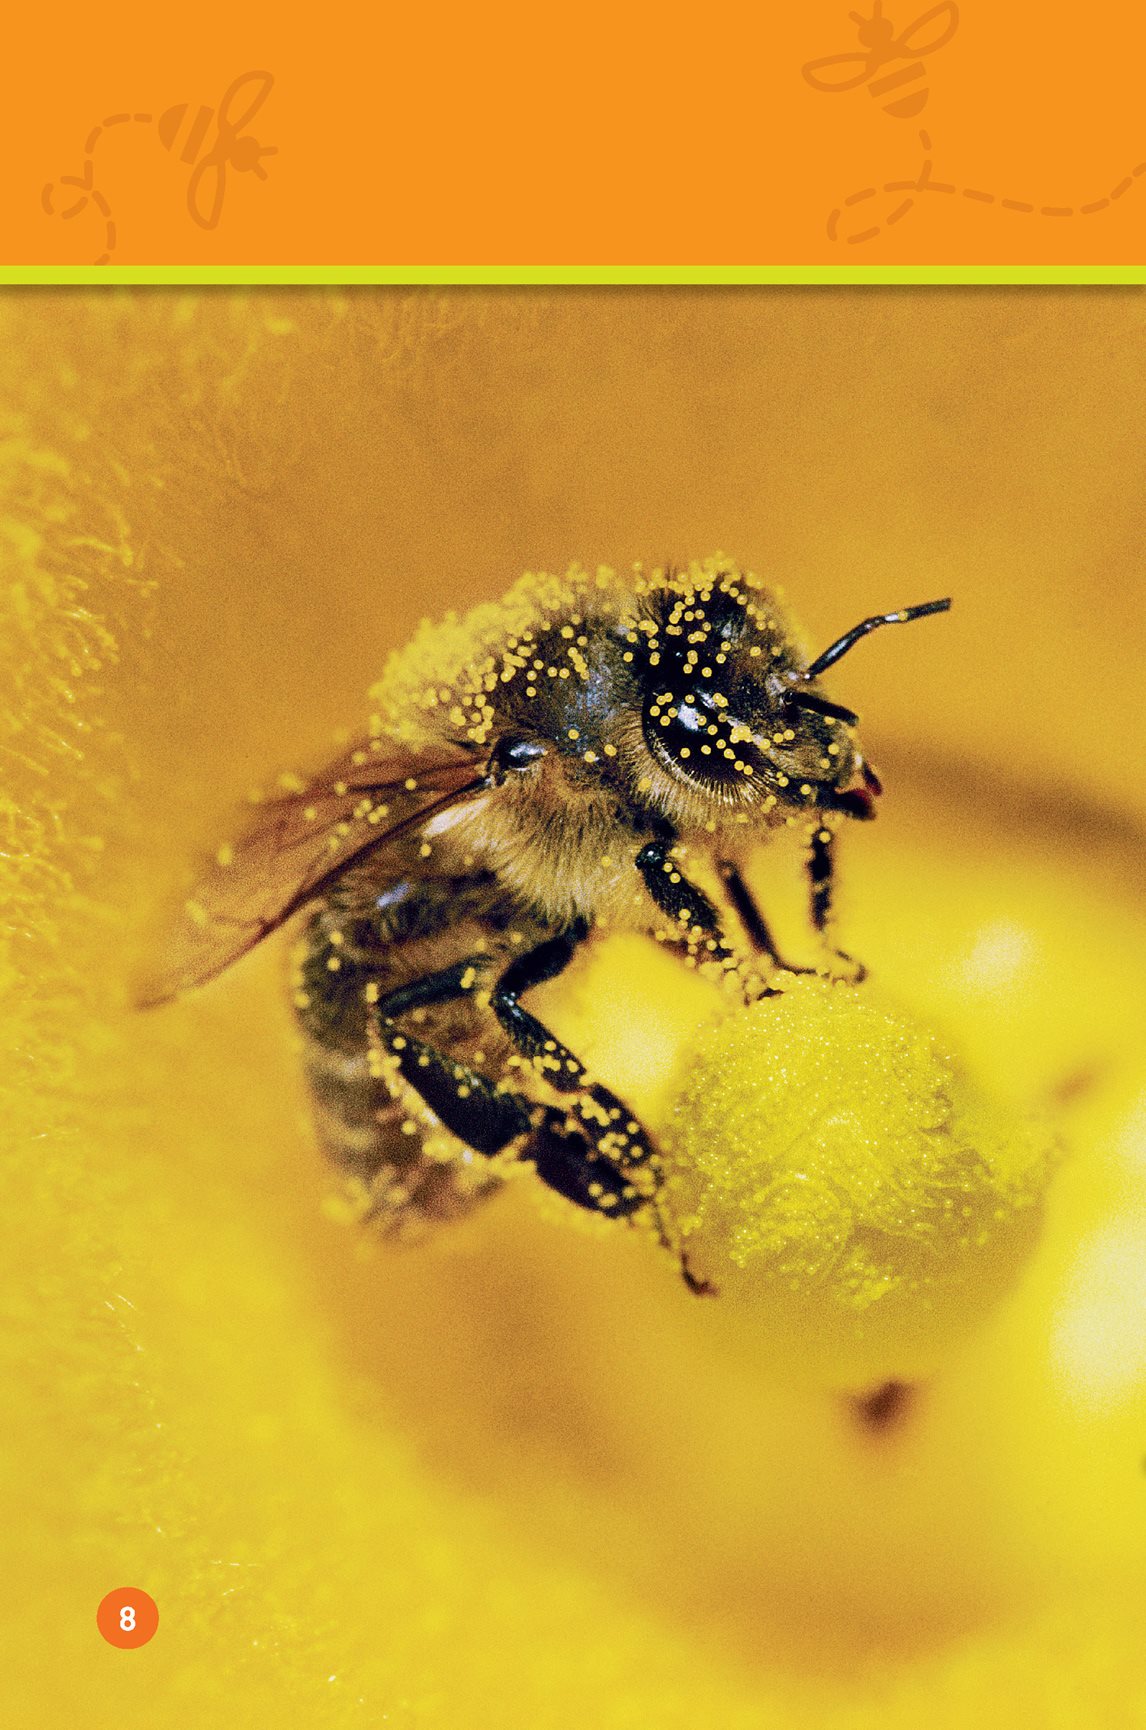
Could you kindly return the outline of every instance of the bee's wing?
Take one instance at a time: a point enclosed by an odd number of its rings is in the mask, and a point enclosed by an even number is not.
[[[487,787],[483,760],[464,748],[442,743],[432,754],[404,752],[387,741],[376,741],[348,752],[308,785],[285,776],[276,795],[256,805],[254,818],[234,841],[223,843],[184,904],[158,968],[144,981],[137,1000],[141,1007],[152,1007],[215,977],[282,924],[351,865],[391,843],[436,812],[473,796]]]
[[[942,0],[908,25],[897,38],[895,45],[897,53],[902,56],[915,55],[921,56],[935,52],[949,41],[958,27],[959,15],[957,6],[953,0]],[[928,25],[939,25],[921,41],[920,36]]]
[[[269,94],[274,82],[273,75],[265,71],[258,70],[239,75],[231,84],[220,101],[219,112],[219,126],[234,132],[240,132],[253,118]],[[254,87],[246,92],[248,99],[245,106],[232,112],[240,93],[248,86]]]
[[[870,73],[870,55],[855,52],[818,59],[807,63],[802,67],[803,77],[815,88],[830,92],[841,92],[857,87],[866,81]],[[853,73],[842,69],[854,67],[858,62],[860,70]],[[830,77],[823,76],[830,69],[834,69]]]
[[[217,226],[222,212],[226,164],[224,156],[215,151],[201,159],[194,168],[188,185],[187,198],[189,213],[201,228],[212,229]]]

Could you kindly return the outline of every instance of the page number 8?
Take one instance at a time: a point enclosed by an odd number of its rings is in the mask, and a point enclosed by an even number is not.
[[[123,1649],[134,1649],[149,1642],[158,1628],[159,1615],[157,1604],[149,1594],[138,1588],[126,1587],[110,1592],[101,1601],[97,1610],[97,1626],[104,1639],[114,1646]]]

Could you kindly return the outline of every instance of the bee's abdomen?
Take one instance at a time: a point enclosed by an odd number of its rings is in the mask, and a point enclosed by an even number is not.
[[[491,970],[498,965],[507,920],[502,893],[486,875],[470,878],[408,878],[382,886],[350,878],[312,916],[296,957],[295,1008],[304,1038],[304,1063],[319,1141],[330,1162],[344,1175],[356,1208],[389,1235],[407,1237],[461,1215],[501,1185],[486,1161],[445,1131],[391,1065],[378,1063],[377,1006],[390,993],[483,948],[489,951]],[[473,996],[417,1011],[410,1031],[452,1057],[497,1075],[508,1045],[495,1021]]]

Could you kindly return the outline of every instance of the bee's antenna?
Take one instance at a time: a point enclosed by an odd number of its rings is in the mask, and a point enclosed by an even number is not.
[[[879,627],[892,624],[907,622],[930,615],[948,611],[953,603],[948,597],[886,614],[871,616],[853,627],[831,645],[806,669],[805,677],[810,679],[818,676],[845,655],[860,639]]]

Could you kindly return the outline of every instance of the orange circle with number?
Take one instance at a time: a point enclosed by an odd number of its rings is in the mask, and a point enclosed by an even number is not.
[[[128,1587],[116,1589],[105,1596],[98,1606],[96,1620],[100,1632],[109,1643],[122,1649],[130,1649],[142,1646],[149,1642],[158,1629],[159,1615],[157,1603],[148,1593],[140,1589]]]

